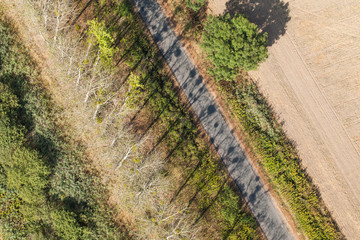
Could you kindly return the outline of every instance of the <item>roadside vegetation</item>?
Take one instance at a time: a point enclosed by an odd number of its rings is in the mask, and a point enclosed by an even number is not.
[[[26,35],[26,31],[20,28],[21,35],[15,31],[15,24],[2,17],[0,32],[0,76],[1,158],[0,200],[3,204],[1,210],[1,233],[5,239],[132,239],[263,239],[259,227],[232,183],[223,165],[211,148],[203,132],[198,126],[156,47],[152,44],[143,24],[128,1],[77,1],[61,0],[54,2],[37,0],[25,1],[17,0],[12,7],[23,15],[17,19],[19,25],[25,22],[39,32],[44,41],[42,50],[50,64],[46,71],[40,68],[19,40]],[[3,6],[1,16],[6,15]],[[44,71],[48,75],[45,82]]]
[[[207,73],[209,79],[213,78],[213,82],[216,89],[233,118],[237,120],[247,146],[258,160],[258,164],[265,174],[279,198],[294,217],[299,231],[304,233],[310,239],[343,239],[343,236],[321,198],[320,194],[303,167],[294,145],[287,137],[277,117],[268,102],[260,92],[257,86],[245,72],[254,68],[267,57],[266,47],[266,33],[259,34],[257,28],[240,15],[235,15],[232,19],[228,15],[203,17],[207,9],[202,9],[203,18],[208,18],[197,31],[187,31],[194,28],[187,26],[189,19],[195,19],[188,12],[180,10],[186,7],[177,0],[173,0],[164,5],[172,16],[172,23],[180,29],[180,33],[192,47],[192,51],[196,51],[198,64],[204,69],[210,69]],[[198,46],[201,46],[203,52],[199,51]],[[231,31],[236,28],[241,30]],[[250,45],[241,49],[246,44]],[[254,37],[249,40],[249,36]]]

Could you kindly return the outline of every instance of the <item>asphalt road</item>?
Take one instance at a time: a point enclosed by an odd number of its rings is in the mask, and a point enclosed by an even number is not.
[[[266,192],[258,175],[256,174],[242,148],[229,127],[219,110],[214,100],[211,96],[196,68],[190,59],[186,51],[181,44],[173,31],[160,6],[155,0],[132,0],[144,21],[177,80],[187,97],[212,142],[225,164],[231,176],[241,191],[250,208],[260,225],[265,235],[269,239],[294,239],[292,233],[288,230],[281,212],[275,205],[270,195]]]

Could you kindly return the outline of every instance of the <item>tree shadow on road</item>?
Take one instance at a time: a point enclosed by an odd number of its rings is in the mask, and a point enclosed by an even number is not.
[[[286,24],[291,18],[289,15],[289,4],[284,2],[281,0],[231,0],[226,3],[226,12],[233,16],[238,13],[242,14],[248,18],[250,22],[257,24],[260,30],[268,33],[268,45],[270,46],[274,44],[280,37],[286,33]]]

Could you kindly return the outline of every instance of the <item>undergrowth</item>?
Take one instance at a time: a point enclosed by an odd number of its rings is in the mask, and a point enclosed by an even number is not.
[[[113,213],[107,202],[108,193],[105,187],[101,183],[96,171],[92,169],[81,145],[63,133],[63,129],[61,117],[61,109],[54,105],[51,98],[41,84],[41,80],[35,64],[27,50],[18,39],[19,36],[9,21],[2,16],[0,20],[0,110],[0,176],[1,228],[2,236],[6,239],[19,239],[23,238],[46,239],[128,239],[127,230],[120,226],[113,219]]]

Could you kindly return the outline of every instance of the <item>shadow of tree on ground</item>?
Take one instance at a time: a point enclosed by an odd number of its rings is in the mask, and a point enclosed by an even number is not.
[[[291,19],[289,15],[289,4],[284,2],[281,0],[231,0],[226,3],[226,12],[233,16],[237,13],[239,13],[247,17],[250,22],[257,24],[260,30],[268,33],[268,45],[270,46],[274,44],[281,36],[285,34],[286,30],[286,26],[287,22]]]

